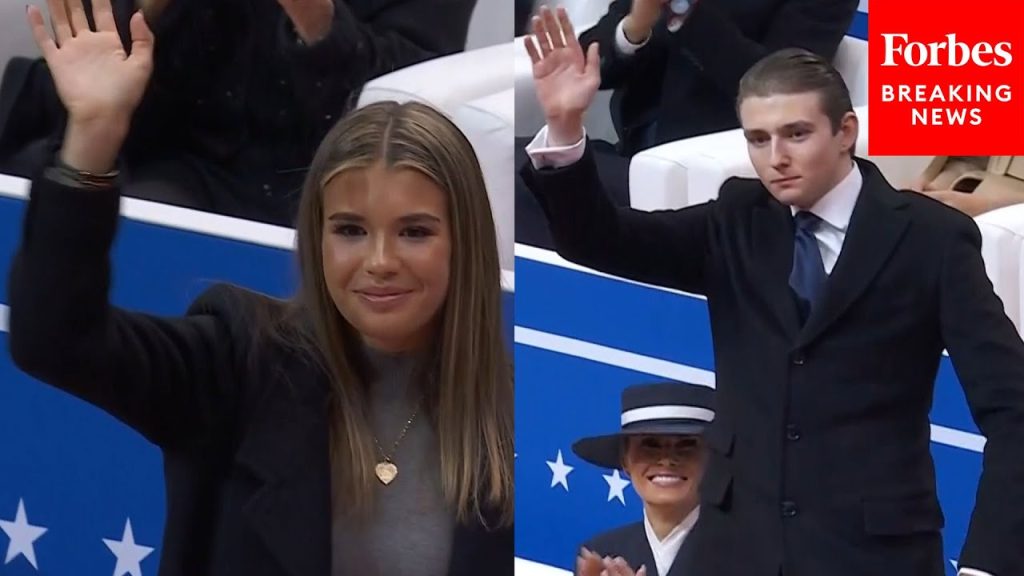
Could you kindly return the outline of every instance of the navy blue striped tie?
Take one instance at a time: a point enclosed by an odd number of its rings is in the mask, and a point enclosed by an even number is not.
[[[811,310],[821,293],[827,277],[818,244],[814,232],[820,225],[822,221],[819,217],[810,212],[800,211],[794,217],[796,227],[792,270],[789,279],[789,284],[797,296],[797,302],[801,317],[801,322],[805,322]]]

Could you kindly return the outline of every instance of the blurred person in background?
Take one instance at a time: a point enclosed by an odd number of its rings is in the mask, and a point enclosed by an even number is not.
[[[585,51],[593,42],[599,45],[601,61],[601,89],[614,89],[611,107],[613,121],[619,138],[618,153],[627,157],[656,144],[739,127],[735,104],[740,77],[755,63],[768,54],[789,47],[804,48],[831,61],[852,21],[859,3],[855,0],[615,0],[596,26],[580,34],[580,43]]]
[[[415,63],[463,50],[475,0],[147,0],[138,2],[115,0],[113,8],[120,30],[127,31],[127,21],[138,6],[155,33],[154,72],[121,151],[126,195],[292,227],[303,179],[316,146],[334,123],[355,106],[362,85],[375,77]],[[16,59],[8,65],[0,91],[0,171],[31,178],[58,145],[66,120],[44,60]]]

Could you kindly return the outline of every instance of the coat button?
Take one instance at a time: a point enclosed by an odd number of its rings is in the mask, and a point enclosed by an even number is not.
[[[786,426],[786,439],[790,441],[798,441],[801,437],[801,433],[799,429],[794,425],[791,424]]]
[[[805,361],[805,357],[802,351],[798,351],[793,354],[792,359],[793,364],[799,366],[804,365]]]
[[[796,516],[798,512],[797,507],[795,502],[786,500],[788,501],[782,501],[781,508],[782,517],[787,518],[792,518]]]

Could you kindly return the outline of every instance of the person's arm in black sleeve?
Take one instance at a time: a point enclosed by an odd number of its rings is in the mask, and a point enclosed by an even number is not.
[[[665,45],[656,38],[649,38],[646,43],[631,54],[625,54],[617,47],[620,24],[630,12],[632,0],[615,0],[609,7],[607,13],[591,28],[583,32],[578,39],[584,50],[588,49],[589,45],[595,42],[599,43],[601,67],[601,89],[617,89],[626,86],[636,74],[643,73],[644,70],[657,70],[657,66],[651,66],[663,60]]]
[[[982,239],[977,225],[968,217],[957,214],[957,223],[948,233],[939,281],[940,325],[943,340],[963,389],[974,420],[986,439],[983,458],[983,468],[965,541],[959,557],[959,567],[968,575],[967,568],[998,576],[1020,574],[1024,559],[1024,507],[1024,460],[1021,456],[1021,447],[1024,443],[1024,344],[1011,321],[1007,317],[986,273],[980,250]]]
[[[30,7],[28,17],[35,37],[50,68],[69,120],[58,161],[34,179],[18,248],[9,277],[9,344],[12,360],[25,372],[105,409],[160,446],[199,449],[221,441],[234,422],[239,388],[237,343],[222,316],[208,311],[177,319],[164,319],[120,310],[110,303],[111,271],[110,254],[118,223],[119,193],[112,169],[152,70],[153,35],[138,13],[131,19],[131,55],[125,57],[108,2],[95,3],[96,29],[91,31],[81,11],[51,13],[52,27],[48,29],[38,8]],[[69,20],[77,31],[72,38]]]
[[[334,16],[326,36],[308,45],[296,32],[294,25],[283,11],[277,40],[283,61],[292,76],[299,102],[304,107],[316,109],[321,115],[340,115],[351,97],[367,82],[377,77],[410,65],[463,50],[468,33],[468,28],[476,0],[399,0],[360,10],[343,0],[334,0]]]

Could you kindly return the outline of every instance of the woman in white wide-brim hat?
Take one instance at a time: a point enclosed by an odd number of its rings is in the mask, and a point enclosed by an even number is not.
[[[708,387],[686,383],[667,382],[628,387],[622,394],[621,428],[617,433],[580,439],[573,446],[574,454],[599,467],[624,470],[644,504],[644,520],[595,536],[580,549],[576,568],[577,576],[683,576],[680,568],[686,541],[699,516],[698,490],[706,458],[701,435],[714,417],[714,391]]]

